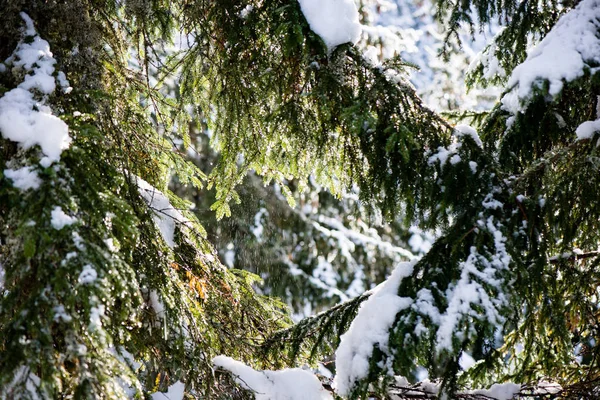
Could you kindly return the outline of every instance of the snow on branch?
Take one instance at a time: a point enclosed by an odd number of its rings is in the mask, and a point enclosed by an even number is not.
[[[511,113],[516,114],[526,108],[528,102],[533,96],[535,88],[541,88],[546,81],[549,85],[548,94],[554,97],[559,94],[563,88],[565,82],[571,82],[583,76],[587,69],[593,73],[597,72],[600,64],[600,0],[582,0],[575,8],[560,18],[558,22],[540,43],[529,51],[527,59],[521,64],[515,68],[508,82],[508,87],[513,88],[502,99],[503,108]]]
[[[8,65],[14,75],[24,74],[23,81],[15,88],[5,93],[0,99],[0,132],[4,138],[18,143],[21,148],[28,149],[38,144],[45,156],[40,162],[41,166],[48,167],[52,162],[59,161],[62,151],[69,147],[71,140],[66,123],[54,115],[50,107],[45,104],[47,97],[55,92],[57,79],[65,93],[70,93],[71,89],[63,73],[59,71],[55,79],[55,67],[56,61],[53,57],[48,42],[40,37],[34,29],[33,22],[27,14],[20,13],[26,24],[25,37],[19,43],[12,55],[0,65],[0,72],[4,71]],[[26,185],[21,182],[16,185],[34,187],[36,185]],[[29,181],[36,181],[33,176]]]
[[[327,46],[329,51],[333,50],[337,46],[346,43],[357,43],[360,37],[361,32],[361,28],[358,11],[354,0],[299,0],[301,9],[312,30],[321,37]]]
[[[241,362],[235,360],[229,357],[221,355],[213,358],[213,364],[232,373],[237,383],[244,388],[253,392],[256,400],[271,400],[275,399],[296,400],[303,400],[307,399],[316,400],[333,400],[332,396],[322,385],[318,378],[309,371],[297,368],[274,371],[257,371]]]
[[[297,400],[313,399],[318,400],[332,400],[333,389],[330,380],[322,381],[309,370],[295,368],[272,371],[268,370],[256,370],[246,364],[223,355],[213,358],[213,363],[217,368],[230,372],[239,386],[254,393],[255,400],[270,400],[274,399]],[[598,390],[594,388],[594,381],[563,388],[560,384],[543,380],[532,384],[521,384],[509,382],[492,384],[489,388],[469,389],[461,389],[452,395],[452,399],[471,400],[532,400],[541,398],[550,399],[564,398],[563,395],[576,394],[582,396],[592,395]],[[442,389],[441,382],[425,380],[412,384],[404,376],[395,376],[393,383],[387,385],[385,394],[369,393],[369,399],[402,400],[430,400],[448,398]]]
[[[153,212],[153,219],[161,234],[166,244],[171,248],[176,247],[175,236],[175,228],[177,224],[187,226],[190,221],[181,214],[181,212],[172,205],[167,196],[144,180],[140,177],[136,177],[136,182],[140,194],[144,199],[148,206]]]
[[[415,261],[399,264],[388,279],[374,289],[371,297],[362,304],[348,331],[341,338],[341,342],[336,352],[336,363],[337,373],[333,383],[337,393],[343,396],[348,395],[353,388],[355,382],[365,378],[369,371],[369,360],[372,354],[374,346],[378,346],[381,351],[390,355],[392,354],[388,346],[389,331],[394,322],[398,312],[409,307],[414,301],[410,298],[397,296],[401,281],[412,274]]]

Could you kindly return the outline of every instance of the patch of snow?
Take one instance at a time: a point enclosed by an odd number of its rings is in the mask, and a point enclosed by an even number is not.
[[[254,7],[251,5],[247,5],[243,10],[239,12],[238,16],[243,19],[246,19],[251,12],[253,11]]]
[[[78,282],[81,284],[88,284],[92,283],[96,280],[98,276],[97,272],[91,265],[87,264],[86,266],[85,264],[78,278]]]
[[[77,249],[81,251],[85,250],[86,247],[85,246],[83,238],[80,236],[78,232],[74,231],[72,233],[72,237],[74,244]]]
[[[62,321],[67,323],[71,321],[72,321],[72,317],[68,314],[67,313],[64,306],[63,305],[59,305],[54,307],[53,312],[54,310],[54,321]]]
[[[476,130],[477,129],[472,128],[471,126],[462,124],[459,124],[455,126],[455,128],[454,135],[458,137],[466,136],[471,137],[476,144],[481,148],[483,147],[483,144]]]
[[[477,163],[473,161],[469,161],[469,166],[473,174],[476,174],[478,165]]]
[[[459,359],[459,365],[461,369],[466,371],[466,370],[470,369],[473,365],[475,365],[476,361],[471,355],[463,351]]]
[[[455,165],[461,162],[461,158],[460,155],[456,154],[454,154],[450,159],[450,163],[453,165]]]
[[[562,391],[563,389],[561,385],[555,382],[541,381],[536,387],[534,391],[534,394],[541,395],[556,394]]]
[[[497,39],[503,32],[505,28],[503,27],[498,30],[490,45],[488,46],[474,57],[467,70],[467,74],[471,74],[480,64],[483,68],[483,73],[482,75],[484,79],[489,80],[495,77],[506,77],[506,72],[500,64],[497,54],[499,50],[497,43]]]
[[[409,229],[411,236],[409,240],[408,239],[408,244],[413,252],[417,253],[421,253],[425,254],[430,250],[436,237],[433,233],[424,231],[417,226],[411,226]]]
[[[186,226],[190,221],[182,215],[181,212],[172,206],[168,198],[160,191],[141,178],[136,176],[137,187],[140,194],[146,202],[148,206],[153,212],[153,219],[161,234],[166,244],[171,248],[177,246],[175,239],[175,228],[178,224]]]
[[[586,69],[596,72],[600,63],[600,38],[598,34],[600,27],[600,0],[582,0],[576,7],[561,17],[556,24],[540,43],[530,50],[526,60],[514,69],[507,85],[513,89],[502,98],[503,108],[513,114],[520,112],[533,95],[533,89],[542,85],[546,80],[549,84],[549,94],[554,97],[561,91],[565,82],[570,82],[583,76]]]
[[[40,400],[39,391],[41,381],[39,377],[31,372],[30,368],[26,366],[22,366],[16,369],[12,380],[0,390],[0,398],[5,399],[13,397],[16,387],[21,386],[25,383],[25,388],[28,394],[23,396],[34,400]]]
[[[411,275],[416,261],[399,263],[388,279],[376,287],[369,299],[362,303],[355,318],[347,332],[341,336],[341,342],[335,354],[337,371],[333,384],[337,393],[342,396],[349,395],[356,381],[366,377],[369,371],[369,360],[376,345],[386,356],[392,356],[388,345],[389,331],[398,313],[412,305],[413,299],[398,296],[399,286],[404,278]]]
[[[411,384],[406,377],[402,376],[395,376],[395,384],[400,388],[402,388],[398,394],[401,394],[403,399],[406,396],[412,398],[411,396],[415,396],[415,398],[424,398],[423,396],[425,393],[429,395],[437,395],[440,390],[440,383],[432,382],[425,378],[417,384]],[[423,369],[425,372],[427,375],[427,371]],[[394,392],[389,394],[395,394]],[[396,398],[394,395],[392,398]],[[426,398],[430,398],[428,395]]]
[[[584,122],[577,127],[576,132],[577,140],[592,139],[595,133],[600,132],[600,119],[597,120]]]
[[[254,218],[254,226],[251,228],[252,232],[259,242],[263,241],[262,240],[262,236],[264,232],[264,227],[262,223],[263,216],[264,217],[268,217],[269,215],[268,211],[264,208],[261,208],[257,213]]]
[[[346,228],[343,223],[336,219],[322,215],[319,215],[318,219],[319,223],[325,224],[334,229],[329,230],[313,221],[313,226],[326,235],[332,237],[337,238],[341,243],[345,241],[349,242],[349,250],[354,251],[354,244],[362,245],[363,246],[372,245],[390,255],[394,254],[398,254],[411,260],[416,258],[416,256],[406,249],[396,246],[388,242],[382,240],[378,237],[371,237],[351,229]]]
[[[366,50],[364,51],[363,52],[363,57],[367,62],[373,66],[380,66],[381,64],[380,55],[380,51],[377,47],[373,46],[368,46]]]
[[[221,355],[213,358],[213,364],[218,367],[228,370],[233,374],[237,383],[241,386],[254,392],[256,400],[332,400],[332,395],[325,390],[316,376],[309,371],[297,368],[274,371],[265,370],[263,371],[257,371],[243,363],[226,356]]]
[[[30,166],[26,166],[19,169],[7,169],[3,171],[5,176],[13,181],[13,186],[21,190],[35,189],[39,188],[42,182],[34,168]]]
[[[101,304],[96,307],[95,306],[91,307],[90,312],[90,322],[87,328],[92,332],[102,328],[102,320],[105,315],[105,306]]]
[[[63,71],[59,71],[57,75],[57,79],[64,93],[67,94],[71,92],[73,88],[70,85],[69,81],[67,80],[66,76]]]
[[[299,0],[301,9],[312,30],[321,37],[327,46],[329,51],[333,50],[337,46],[349,42],[355,44],[360,39],[361,31],[361,25],[359,21],[359,14],[354,0]]]
[[[437,162],[439,162],[442,169],[446,164],[448,160],[453,155],[457,153],[461,146],[461,143],[453,143],[447,148],[442,146],[438,147],[437,152],[432,155],[428,157],[428,165],[433,165]]]
[[[20,14],[27,24],[26,35],[33,38],[31,42],[20,41],[14,53],[4,63],[12,67],[15,72],[20,70],[25,73],[24,80],[15,88],[5,93],[0,99],[0,132],[4,138],[18,143],[21,148],[28,149],[38,144],[47,158],[43,165],[48,167],[53,161],[58,161],[63,150],[69,147],[71,140],[68,131],[68,127],[63,121],[52,114],[52,109],[43,103],[46,96],[54,92],[56,86],[53,74],[55,61],[49,47],[48,42],[40,38],[33,27],[33,21],[24,13]],[[37,93],[41,93],[43,97],[41,101],[36,99]]]
[[[68,215],[64,212],[60,206],[56,206],[51,212],[51,224],[54,229],[59,230],[66,226],[74,224],[77,220],[77,219]]]
[[[489,389],[482,389],[474,390],[467,392],[470,394],[481,395],[498,400],[511,400],[521,389],[521,385],[512,383],[505,383],[501,384],[496,384],[492,385]]]
[[[330,286],[320,279],[308,274],[304,271],[297,265],[291,261],[288,257],[282,257],[280,261],[287,265],[289,269],[289,273],[293,276],[301,276],[308,280],[314,286],[325,291],[323,295],[329,298],[333,297],[335,295],[339,297],[342,302],[349,300],[349,296],[340,290],[335,286]]]
[[[506,239],[500,230],[500,226],[491,215],[487,220],[480,222],[481,229],[485,229],[494,238],[494,250],[488,255],[479,254],[476,247],[471,247],[469,255],[466,260],[460,263],[461,273],[459,281],[447,291],[448,306],[440,318],[440,322],[436,337],[437,351],[449,350],[453,349],[453,339],[456,328],[462,318],[466,317],[484,319],[495,325],[500,325],[504,322],[504,318],[500,312],[501,308],[507,304],[507,299],[503,293],[499,291],[494,297],[489,294],[484,285],[500,289],[502,281],[498,273],[509,268],[511,258],[507,251],[505,243]],[[474,304],[481,311],[475,312],[473,308]]]
[[[183,400],[184,396],[185,384],[180,381],[176,381],[173,385],[169,386],[166,393],[160,392],[153,393],[151,396],[152,400]]]

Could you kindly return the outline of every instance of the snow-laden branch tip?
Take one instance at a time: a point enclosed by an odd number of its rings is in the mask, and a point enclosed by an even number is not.
[[[391,351],[388,346],[389,332],[398,312],[407,308],[413,303],[412,298],[398,297],[398,291],[403,278],[411,276],[416,260],[408,262],[400,263],[392,273],[390,277],[373,290],[373,294],[361,305],[356,316],[347,332],[341,336],[341,341],[336,353],[336,363],[337,373],[334,379],[334,386],[337,393],[343,396],[348,395],[354,386],[355,382],[366,377],[369,372],[369,361],[375,346],[389,356]]]
[[[52,114],[51,108],[45,104],[45,99],[56,90],[56,81],[54,76],[56,60],[54,59],[47,41],[42,39],[35,31],[32,20],[24,13],[20,13],[26,24],[25,35],[29,40],[22,39],[13,53],[2,65],[10,66],[14,72],[22,71],[25,75],[22,82],[15,88],[5,93],[0,99],[0,132],[4,138],[18,143],[21,148],[28,149],[38,144],[45,156],[40,162],[41,166],[48,167],[52,162],[59,161],[62,151],[69,147],[71,140],[68,131],[68,126],[60,119]],[[59,81],[65,93],[71,91],[63,73]]]
[[[175,226],[180,225],[187,226],[190,221],[182,215],[180,211],[173,206],[165,194],[151,185],[140,177],[136,177],[136,183],[140,194],[153,212],[153,219],[161,234],[166,244],[171,248],[176,247],[175,236]]]
[[[156,392],[151,395],[152,400],[183,400],[184,394],[185,384],[180,381],[177,381],[172,385],[168,387],[167,392]]]
[[[582,0],[576,7],[561,17],[556,24],[540,43],[530,50],[526,60],[515,68],[508,82],[508,86],[513,88],[502,99],[503,108],[515,115],[526,107],[528,102],[532,97],[535,89],[548,81],[549,87],[548,93],[552,96],[558,95],[563,88],[565,82],[570,82],[583,76],[587,69],[593,73],[597,71],[600,64],[600,0]]]
[[[263,370],[265,371],[258,371],[243,363],[226,356],[221,355],[213,358],[213,364],[232,373],[237,383],[244,388],[254,392],[256,400],[271,400],[275,399],[290,400],[332,400],[331,394],[325,390],[317,377],[309,371],[297,368],[279,370],[275,371]]]
[[[3,172],[6,177],[12,180],[13,186],[21,190],[25,191],[29,189],[38,189],[42,182],[37,173],[32,166],[26,166],[21,168],[15,169],[5,169]]]
[[[359,21],[359,14],[354,0],[299,0],[300,6],[303,13],[313,32],[320,36],[326,44],[329,51],[333,50],[337,46],[346,43],[357,43],[361,34],[361,25]]]

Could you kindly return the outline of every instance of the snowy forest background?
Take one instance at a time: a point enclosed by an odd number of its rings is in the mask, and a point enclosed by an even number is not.
[[[597,135],[599,122],[600,4],[595,0],[550,2],[364,0],[240,1],[5,1],[0,2],[6,16],[0,35],[0,271],[0,398],[253,398],[262,399],[405,398],[595,398],[598,394],[598,247],[599,225]]]

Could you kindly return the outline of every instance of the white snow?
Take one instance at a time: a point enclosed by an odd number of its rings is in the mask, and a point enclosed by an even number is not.
[[[96,270],[91,265],[87,264],[86,266],[85,264],[78,278],[78,282],[81,284],[87,284],[92,283],[96,280],[98,275]]]
[[[476,130],[477,129],[472,128],[471,126],[462,124],[459,124],[455,126],[455,130],[454,135],[458,137],[467,136],[471,137],[476,144],[481,148],[483,147],[483,144]]]
[[[473,161],[469,161],[469,166],[473,174],[476,174],[478,165],[477,163]]]
[[[461,369],[466,371],[466,370],[470,369],[473,365],[475,365],[476,361],[471,355],[463,351],[459,359],[459,365]]]
[[[511,400],[521,389],[521,385],[512,383],[505,383],[501,384],[496,384],[492,385],[489,389],[482,389],[474,390],[467,392],[470,394],[487,396],[496,400]]]
[[[436,239],[436,235],[432,232],[428,231],[424,231],[417,226],[412,226],[409,228],[409,232],[411,235],[410,239],[408,240],[408,244],[413,252],[425,254],[431,249],[433,243]]]
[[[184,394],[185,384],[180,381],[176,381],[173,385],[169,386],[166,393],[158,392],[151,395],[152,400],[183,400]]]
[[[578,140],[591,139],[596,132],[600,132],[600,119],[596,120],[583,122],[576,130],[577,141]]]
[[[598,67],[592,67],[600,64],[600,38],[598,34],[600,27],[600,0],[582,0],[574,9],[562,16],[556,24],[540,43],[529,51],[527,59],[513,70],[507,85],[513,89],[502,98],[503,109],[515,114],[522,110],[533,94],[533,88],[541,86],[546,80],[549,84],[549,94],[554,97],[561,91],[565,82],[570,82],[583,76],[586,69],[596,72]]]
[[[66,226],[71,225],[77,221],[77,219],[68,215],[63,211],[61,207],[57,206],[51,211],[51,224],[54,229],[59,230]]]
[[[479,254],[476,247],[471,247],[469,255],[465,261],[460,263],[461,276],[458,282],[447,291],[448,307],[440,317],[440,321],[436,337],[437,350],[441,352],[446,349],[452,350],[454,333],[461,319],[465,317],[483,319],[492,324],[499,325],[503,323],[504,319],[499,311],[507,302],[505,295],[501,292],[492,297],[481,282],[495,288],[501,288],[501,282],[498,272],[508,269],[511,259],[505,245],[506,240],[499,228],[499,224],[491,216],[486,220],[480,221],[480,228],[484,229],[494,237],[494,250],[488,255]],[[475,304],[481,311],[477,312],[472,308]]]
[[[428,159],[428,165],[433,165],[438,161],[442,170],[449,160],[451,165],[455,165],[463,161],[458,153],[462,147],[464,141],[464,137],[470,137],[478,147],[482,148],[483,144],[476,130],[468,125],[458,124],[460,125],[456,125],[452,136],[454,141],[447,147],[440,146],[435,153],[427,152],[425,154]],[[469,165],[474,174],[476,171],[477,164],[469,160]]]
[[[497,77],[506,77],[506,72],[500,64],[497,54],[499,51],[497,40],[503,32],[505,28],[503,27],[498,30],[495,36],[491,41],[490,45],[488,46],[474,57],[467,70],[467,74],[471,74],[480,64],[483,68],[483,78],[487,80]]]
[[[425,378],[417,384],[411,384],[405,376],[394,376],[396,386],[400,388],[397,394],[401,396],[394,396],[395,392],[389,392],[390,398],[414,398],[431,398],[430,396],[424,396],[425,394],[434,396],[438,394],[441,386],[439,382],[432,382]],[[423,371],[427,374],[426,370]]]
[[[561,385],[555,382],[541,381],[537,386],[534,391],[534,395],[535,394],[541,395],[556,394],[562,391],[563,389]]]
[[[361,25],[359,21],[359,14],[354,0],[299,0],[302,11],[312,30],[321,37],[327,46],[329,51],[333,50],[337,46],[349,42],[355,44],[360,39],[361,31]]]
[[[38,189],[42,182],[34,168],[30,166],[26,166],[19,169],[6,169],[3,171],[5,176],[13,181],[13,186],[24,191],[30,189]]]
[[[428,165],[433,165],[437,162],[439,162],[442,169],[446,164],[449,158],[458,152],[461,147],[462,143],[458,142],[459,143],[454,143],[450,144],[448,148],[442,146],[438,147],[437,152],[428,157]]]
[[[358,313],[347,332],[341,336],[341,341],[336,353],[336,361],[337,373],[334,379],[334,386],[337,393],[342,396],[348,395],[352,389],[356,381],[366,377],[369,371],[369,361],[375,345],[387,356],[392,356],[388,346],[389,332],[398,312],[409,307],[414,301],[410,298],[398,296],[398,289],[403,279],[412,273],[416,261],[399,263],[389,278],[373,290],[373,294],[360,307]]]
[[[160,319],[164,319],[165,317],[165,308],[160,298],[160,296],[156,290],[151,290],[149,294],[149,298],[150,304],[152,308]]]
[[[26,35],[34,39],[29,43],[21,40],[13,54],[3,63],[12,67],[13,73],[21,71],[25,74],[24,80],[15,88],[5,93],[0,99],[0,132],[4,138],[17,142],[23,149],[28,149],[38,144],[47,158],[42,165],[48,167],[53,161],[58,161],[63,150],[69,147],[71,139],[68,133],[68,127],[63,121],[52,114],[52,110],[44,102],[46,96],[54,92],[56,85],[53,75],[55,61],[50,50],[48,42],[42,39],[36,34],[31,20],[26,14],[20,13],[27,25]]]
[[[174,238],[176,225],[186,225],[190,221],[182,215],[181,212],[172,206],[168,198],[160,191],[141,178],[136,176],[139,192],[146,202],[148,206],[153,212],[153,219],[161,234],[166,244],[171,248],[177,246]]]
[[[5,399],[13,397],[17,387],[24,384],[27,394],[24,393],[22,397],[26,397],[33,400],[40,400],[39,390],[41,384],[41,380],[38,376],[31,372],[31,369],[27,366],[24,365],[16,368],[12,380],[0,390],[0,398]]]
[[[97,307],[93,306],[90,310],[90,322],[87,328],[92,332],[102,328],[102,320],[105,315],[105,307],[103,304],[99,304]]]
[[[254,7],[251,5],[247,5],[243,10],[239,12],[238,16],[243,19],[246,19],[251,12],[253,11]]]
[[[454,154],[450,159],[450,163],[453,165],[455,165],[461,162],[461,158],[460,155],[456,154]]]
[[[259,243],[263,240],[262,236],[264,232],[264,227],[262,223],[263,217],[268,218],[269,214],[266,208],[260,208],[256,215],[255,213],[254,222],[254,226],[251,228],[252,232],[257,239]]]
[[[274,371],[257,371],[243,363],[226,356],[221,355],[213,358],[213,364],[218,367],[225,369],[231,372],[235,377],[236,382],[241,386],[254,392],[256,400],[332,400],[332,395],[325,390],[316,376],[308,371],[297,368]]]
[[[342,302],[349,300],[349,296],[345,293],[338,289],[337,286],[330,286],[326,283],[320,279],[314,276],[308,274],[304,271],[296,264],[291,261],[288,257],[282,257],[280,260],[289,267],[289,273],[293,276],[301,276],[308,280],[311,284],[320,289],[324,291],[323,295],[329,298],[333,297],[335,295],[339,297]]]
[[[54,321],[62,321],[67,323],[71,321],[72,321],[72,317],[67,313],[64,306],[62,305],[58,305],[53,308],[54,314]]]
[[[347,244],[349,251],[354,251],[354,244],[360,245],[366,247],[370,245],[379,249],[389,255],[397,254],[409,259],[413,259],[417,257],[409,251],[401,247],[395,246],[387,241],[383,241],[379,236],[375,230],[368,232],[373,236],[368,236],[353,229],[346,228],[343,223],[336,219],[322,215],[318,215],[318,222],[327,225],[333,229],[329,230],[313,221],[313,226],[322,233],[328,236],[338,239],[340,247]]]
[[[464,109],[484,110],[492,107],[500,90],[494,87],[484,88],[472,88],[467,95],[464,84],[465,70],[475,55],[486,46],[490,35],[494,36],[499,27],[497,23],[488,24],[488,29],[473,33],[468,31],[466,24],[460,27],[458,32],[462,42],[461,51],[452,53],[449,60],[445,61],[440,57],[440,51],[445,40],[445,34],[439,28],[439,24],[435,17],[436,13],[436,2],[429,0],[409,1],[391,0],[370,0],[359,2],[361,16],[369,24],[364,26],[359,44],[363,49],[374,43],[378,50],[377,54],[371,49],[367,55],[368,60],[379,62],[398,55],[405,61],[417,65],[419,69],[410,72],[410,79],[417,89],[419,95],[429,107],[437,111],[455,108],[458,103]],[[489,68],[483,70],[492,73],[494,60],[485,60]],[[379,60],[374,59],[372,55],[377,55]]]

